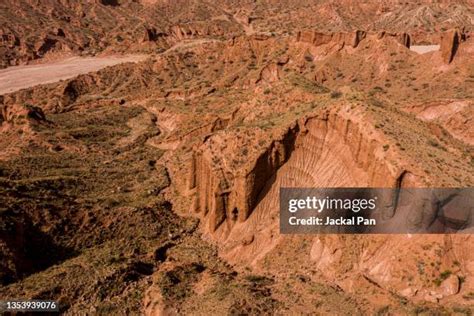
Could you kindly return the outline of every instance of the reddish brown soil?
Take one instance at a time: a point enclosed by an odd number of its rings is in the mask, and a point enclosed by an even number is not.
[[[415,3],[388,1],[218,1],[123,1],[86,1],[80,5],[68,1],[14,2],[2,4],[3,32],[2,61],[4,66],[40,60],[38,65],[21,66],[23,70],[64,68],[54,58],[65,51],[88,54],[116,52],[145,52],[147,59],[112,66],[70,78],[38,76],[6,67],[8,88],[43,84],[0,96],[0,297],[57,299],[67,313],[175,315],[267,314],[382,315],[426,314],[472,314],[474,296],[474,262],[472,234],[448,235],[282,235],[279,231],[279,187],[472,187],[474,183],[474,40],[471,36],[473,1],[422,1]],[[408,49],[410,44],[441,45],[439,50],[421,54]],[[88,70],[105,60],[93,57]]]

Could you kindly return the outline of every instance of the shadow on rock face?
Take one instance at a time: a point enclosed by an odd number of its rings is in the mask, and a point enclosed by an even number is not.
[[[49,235],[38,228],[27,215],[17,214],[12,211],[8,210],[0,212],[0,219],[3,224],[0,228],[0,255],[2,267],[0,275],[0,284],[5,285],[14,282],[31,274],[45,269],[66,259],[75,255],[75,252],[70,249],[57,245]]]
[[[111,6],[119,6],[120,4],[118,0],[100,0],[99,2],[104,5]]]

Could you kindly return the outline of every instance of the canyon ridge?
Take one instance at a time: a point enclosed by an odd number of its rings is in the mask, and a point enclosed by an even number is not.
[[[471,315],[474,310],[474,241],[472,233],[426,235],[280,234],[279,197],[281,187],[330,188],[471,188],[474,181],[474,0],[373,1],[329,0],[175,0],[5,0],[0,3],[0,297],[57,300],[63,314],[230,315]]]

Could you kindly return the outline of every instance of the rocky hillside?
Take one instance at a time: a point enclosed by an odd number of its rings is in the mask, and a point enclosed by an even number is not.
[[[112,66],[74,78],[18,91],[0,96],[0,296],[59,300],[62,312],[70,314],[174,314],[215,315],[228,314],[427,315],[472,314],[474,296],[473,235],[283,235],[279,233],[279,187],[472,187],[474,183],[474,40],[469,32],[472,1],[423,1],[419,3],[340,1],[222,1],[219,5],[201,1],[116,1],[12,1],[0,14],[11,22],[5,24],[5,65],[54,55],[67,46],[73,52],[90,53],[139,50],[149,54],[145,61]],[[421,41],[440,45],[439,49],[421,55],[409,48]],[[311,23],[319,14],[337,24]],[[55,44],[45,46],[44,38],[51,38]]]
[[[84,1],[35,1],[31,0],[17,1],[6,0],[0,3],[0,67],[23,64],[35,59],[69,53],[96,54],[103,52],[135,52],[158,53],[171,47],[183,39],[211,38],[228,39],[243,33],[292,34],[302,29],[316,28],[321,31],[332,32],[362,30],[386,31],[399,33],[410,32],[416,41],[425,42],[428,34],[444,31],[454,27],[465,27],[472,31],[474,14],[473,3],[469,1],[423,1],[415,3],[399,1],[325,1],[236,1],[228,0],[215,4],[209,1],[191,0],[169,1],[92,0]]]

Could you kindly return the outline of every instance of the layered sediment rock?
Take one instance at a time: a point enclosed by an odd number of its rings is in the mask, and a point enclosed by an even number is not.
[[[363,40],[366,36],[366,32],[358,30],[357,31],[345,33],[343,32],[338,33],[328,34],[312,31],[302,31],[298,32],[296,40],[300,42],[304,42],[309,43],[315,46],[319,46],[331,43],[337,44],[341,50],[346,44],[354,48],[357,47],[361,40]]]
[[[296,38],[297,41],[311,44],[317,47],[323,45],[331,44],[336,45],[341,50],[345,45],[355,48],[358,46],[361,41],[368,37],[376,37],[378,40],[389,37],[393,38],[402,45],[409,48],[411,44],[411,38],[409,34],[405,33],[389,33],[384,31],[377,33],[370,33],[359,30],[352,32],[340,32],[329,34],[322,33],[314,31],[299,31]]]
[[[303,186],[316,186],[333,181],[335,185],[344,185],[331,178],[343,170],[351,174],[341,175],[340,181],[376,187],[396,187],[403,170],[397,168],[386,161],[382,143],[368,134],[358,123],[337,113],[328,112],[312,118],[295,122],[280,134],[271,136],[271,141],[253,150],[243,150],[243,157],[239,157],[239,148],[247,146],[240,144],[232,145],[233,150],[220,149],[220,145],[241,136],[228,136],[216,135],[209,137],[200,148],[195,151],[189,164],[189,176],[186,189],[194,191],[197,197],[191,209],[208,220],[209,230],[213,233],[225,220],[230,228],[237,222],[244,222],[267,195],[272,197],[272,202],[265,209],[274,209],[278,194],[261,193],[269,189],[269,184],[283,165],[290,178],[297,178],[299,182],[293,184]],[[336,147],[342,144],[340,152],[344,154],[330,161],[319,162],[322,156],[326,157],[332,152],[330,148]],[[231,162],[240,159],[245,159],[245,161],[234,166]],[[337,171],[327,163],[339,166]],[[292,186],[291,183],[284,183],[285,186]],[[320,163],[327,167],[321,169]]]
[[[197,196],[193,207],[195,211],[208,218],[210,231],[214,231],[227,219],[231,225],[235,221],[242,222],[246,220],[257,203],[259,195],[269,179],[274,175],[275,171],[285,163],[293,150],[299,128],[297,124],[288,129],[285,133],[274,139],[268,146],[257,149],[252,159],[244,162],[243,168],[235,170],[229,167],[226,162],[226,158],[216,155],[216,148],[212,148],[217,142],[208,141],[198,150],[193,155],[189,167],[188,190],[196,189]]]

